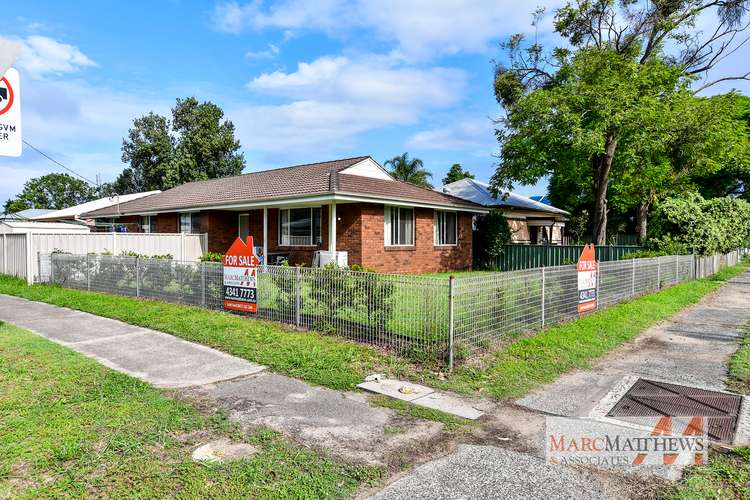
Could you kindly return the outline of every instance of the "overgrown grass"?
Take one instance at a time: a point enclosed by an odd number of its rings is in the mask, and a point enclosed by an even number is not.
[[[367,374],[386,371],[397,376],[410,371],[410,365],[396,356],[387,355],[367,346],[350,342],[338,337],[328,336],[313,332],[301,332],[290,330],[275,322],[247,319],[239,316],[188,306],[78,290],[46,285],[29,286],[21,280],[0,275],[0,293],[8,294],[79,310],[172,334],[181,338],[203,344],[246,359],[269,366],[273,370],[311,383],[336,389],[352,390]]]
[[[521,396],[573,369],[588,367],[595,360],[621,344],[630,340],[657,322],[666,319],[718,287],[724,280],[741,272],[745,268],[736,266],[723,270],[711,278],[685,283],[608,308],[575,321],[552,327],[519,340],[486,356],[482,364],[461,364],[447,380],[441,380],[425,368],[420,368],[401,358],[337,337],[311,332],[296,332],[269,321],[253,320],[201,308],[43,285],[30,286],[18,279],[0,276],[0,292],[80,310],[173,334],[270,367],[274,371],[334,389],[351,390],[368,374],[380,372],[395,377],[424,381],[433,386],[464,393],[478,393],[496,398],[507,398]]]
[[[475,422],[437,410],[432,409],[420,406],[396,399],[380,395],[375,395],[368,398],[371,403],[375,405],[391,409],[400,415],[406,415],[421,419],[442,423],[449,430],[456,430],[477,425]]]
[[[673,500],[700,500],[708,498],[729,500],[750,498],[750,448],[740,448],[725,454],[712,453],[708,465],[688,468],[683,479],[669,496]]]
[[[722,270],[720,276],[685,283],[611,307],[574,321],[546,329],[534,335],[523,338],[487,356],[481,366],[462,365],[445,381],[431,380],[432,385],[464,393],[478,392],[498,398],[520,397],[544,384],[552,382],[564,373],[574,369],[588,367],[598,358],[620,345],[630,340],[659,321],[665,320],[688,305],[698,302],[701,298],[721,285],[722,281],[743,271],[744,267],[736,266]]]
[[[750,394],[750,326],[747,325],[744,336],[739,348],[729,361],[729,375],[728,386],[732,391],[744,394]]]
[[[15,497],[163,497],[344,498],[362,483],[376,481],[383,474],[380,469],[341,464],[293,444],[271,431],[259,431],[248,437],[221,415],[207,417],[199,414],[187,403],[167,398],[163,392],[135,379],[104,367],[95,361],[14,326],[0,323],[0,498]],[[251,458],[219,465],[198,464],[191,460],[191,451],[200,444],[221,436],[252,443],[260,448],[259,453]]]

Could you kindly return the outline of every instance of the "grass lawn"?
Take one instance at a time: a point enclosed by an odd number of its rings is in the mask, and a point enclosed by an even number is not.
[[[577,320],[549,328],[521,339],[484,357],[480,363],[459,365],[447,380],[441,380],[427,368],[421,368],[403,359],[360,344],[313,332],[296,332],[270,321],[253,320],[200,308],[44,285],[29,286],[21,280],[0,276],[0,292],[92,313],[173,334],[270,367],[274,371],[333,389],[351,390],[368,374],[379,372],[462,393],[476,393],[495,398],[505,398],[521,396],[575,368],[584,368],[612,349],[630,340],[657,322],[666,319],[720,286],[724,280],[743,271],[743,266],[725,269],[711,278],[685,283],[611,307]]]
[[[386,355],[370,347],[341,339],[312,332],[297,332],[270,321],[254,320],[201,308],[155,301],[42,285],[29,286],[22,280],[0,275],[0,293],[8,294],[92,313],[172,334],[181,338],[210,346],[231,354],[266,365],[277,372],[334,389],[352,390],[368,374],[386,371],[398,375],[410,369],[408,363],[395,356]]]
[[[548,328],[534,335],[525,337],[486,356],[480,366],[460,365],[446,381],[432,380],[432,385],[464,393],[480,393],[497,398],[519,397],[544,384],[552,382],[564,373],[577,368],[587,368],[598,358],[618,346],[630,340],[659,321],[665,320],[688,305],[698,302],[701,298],[721,285],[723,281],[743,271],[746,267],[736,266],[724,270],[713,277],[685,283],[613,306],[578,320]]]
[[[750,498],[750,448],[740,448],[725,454],[711,453],[708,464],[704,466],[692,467],[686,470],[684,478],[668,497],[675,500],[700,500],[708,498],[729,500]]]
[[[341,464],[293,444],[273,432],[262,430],[248,437],[221,415],[205,416],[199,414],[187,403],[169,399],[163,392],[137,380],[104,367],[95,361],[17,327],[0,323],[0,497],[165,497],[340,498],[348,496],[361,484],[378,480],[383,472],[379,469]],[[251,458],[222,465],[195,464],[189,455],[200,444],[221,436],[252,443],[261,450]]]
[[[746,394],[750,394],[750,325],[745,329],[745,334],[741,343],[740,347],[730,360],[729,367],[729,378],[728,385],[731,390],[738,393]]]

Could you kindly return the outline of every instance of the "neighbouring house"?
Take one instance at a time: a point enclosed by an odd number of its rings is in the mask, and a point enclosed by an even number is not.
[[[449,194],[486,207],[502,210],[508,222],[512,232],[512,244],[552,244],[559,245],[563,243],[563,234],[568,212],[552,206],[512,192],[507,192],[502,196],[494,196],[491,192],[488,184],[467,178],[442,186],[439,190],[444,193]]]
[[[118,224],[126,225],[130,232],[207,233],[209,251],[224,253],[237,236],[251,235],[269,264],[285,259],[291,264],[312,265],[317,253],[320,262],[345,259],[349,266],[356,264],[382,272],[399,273],[435,272],[472,269],[472,224],[474,214],[488,212],[488,208],[451,195],[421,188],[395,179],[371,157],[364,156],[256,172],[230,177],[188,183],[169,190],[120,204],[118,208],[106,207],[83,214],[85,218],[111,219]]]
[[[27,209],[16,212],[10,213],[0,213],[0,220],[6,220],[27,221],[32,219],[37,216],[40,216],[53,211],[54,210],[42,209]]]
[[[0,221],[0,234],[36,233],[57,234],[82,233],[87,233],[90,231],[89,227],[81,224],[69,223],[41,222],[25,220],[16,220],[4,219]]]
[[[113,195],[59,210],[47,211],[43,213],[34,215],[28,218],[35,221],[54,222],[75,222],[89,226],[95,231],[110,231],[123,230],[127,228],[117,227],[113,220],[103,219],[96,220],[89,218],[82,217],[82,214],[104,208],[112,207],[116,210],[117,206],[130,201],[162,192],[157,190],[146,192],[121,195]]]

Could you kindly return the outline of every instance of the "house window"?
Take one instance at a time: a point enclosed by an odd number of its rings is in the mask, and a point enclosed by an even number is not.
[[[141,233],[157,233],[156,221],[156,217],[150,216],[141,216]]]
[[[409,246],[414,245],[414,229],[415,225],[414,218],[414,209],[412,208],[385,206],[385,245],[390,246]]]
[[[238,236],[245,240],[250,233],[249,214],[239,214],[238,219],[239,231]]]
[[[310,208],[280,209],[279,213],[279,237],[280,245],[285,246],[311,246],[320,244],[322,240],[321,233],[321,207],[312,207]]]
[[[457,245],[457,213],[455,212],[435,210],[434,227],[434,239],[435,245]]]
[[[200,227],[199,212],[193,212],[191,213],[182,213],[179,215],[180,231],[182,233],[200,233]]]

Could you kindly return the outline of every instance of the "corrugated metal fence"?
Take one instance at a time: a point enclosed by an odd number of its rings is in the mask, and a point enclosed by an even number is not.
[[[26,278],[29,262],[27,250],[28,238],[26,234],[2,234],[0,240],[0,270],[0,274],[4,274],[19,277]]]
[[[569,265],[527,270],[456,277],[407,276],[357,272],[344,269],[303,268],[279,266],[262,266],[258,278],[258,317],[334,334],[392,349],[403,355],[420,360],[454,363],[473,353],[508,341],[516,335],[578,317],[577,267]],[[43,280],[67,287],[169,301],[221,310],[223,269],[220,263],[184,262],[165,260],[55,254],[43,259]],[[709,257],[671,256],[600,263],[597,288],[600,308],[679,283],[710,275],[737,262],[745,250]]]
[[[485,262],[477,262],[476,268],[485,270],[498,271],[512,271],[542,267],[548,267],[572,264],[576,263],[584,245],[526,245],[512,244],[503,246],[502,253],[495,258]],[[621,260],[625,254],[642,249],[638,246],[603,246],[595,246],[596,259],[601,262]]]
[[[196,261],[207,252],[207,234],[161,233],[112,233],[44,233],[10,234],[0,242],[2,246],[1,252],[10,256],[13,267],[3,273],[26,278],[29,283],[39,280],[39,255],[45,255],[56,251],[60,251],[76,255],[84,255],[94,253],[109,253],[115,255],[125,252],[132,252],[144,255],[169,255],[181,261]]]

